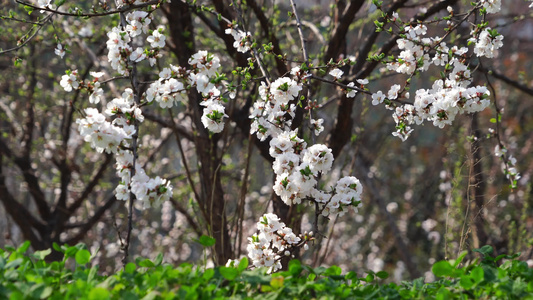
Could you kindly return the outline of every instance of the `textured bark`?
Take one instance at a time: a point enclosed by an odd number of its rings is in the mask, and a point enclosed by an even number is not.
[[[471,131],[475,138],[472,142],[471,147],[471,153],[472,173],[470,178],[470,182],[472,190],[472,194],[474,202],[471,206],[472,211],[471,216],[473,226],[472,228],[474,248],[479,248],[487,244],[487,234],[484,227],[485,221],[484,215],[483,213],[485,200],[484,195],[486,185],[483,173],[482,160],[481,162],[482,154],[482,149],[480,146],[480,142],[482,135],[478,122],[478,115],[476,112],[472,118]]]
[[[202,97],[195,91],[189,91],[188,95],[190,112],[195,128],[193,139],[199,163],[200,189],[198,203],[208,228],[208,233],[216,240],[214,257],[217,264],[224,264],[233,256],[225,209],[226,204],[220,176],[221,159],[217,152],[217,143],[220,135],[210,135],[201,122],[202,108],[200,104]],[[194,29],[189,6],[180,2],[171,2],[164,11],[169,21],[170,35],[174,44],[173,51],[181,66],[188,66],[188,60],[196,51]]]

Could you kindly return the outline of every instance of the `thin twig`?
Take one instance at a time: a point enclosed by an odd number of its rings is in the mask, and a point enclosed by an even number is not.
[[[82,13],[72,13],[64,12],[52,9],[45,7],[41,7],[19,0],[14,0],[18,3],[30,7],[34,9],[38,9],[44,11],[54,13],[48,16],[50,16],[54,14],[77,17],[97,17],[110,15],[115,14],[121,14],[135,9],[147,7],[151,5],[159,4],[163,1],[159,0],[154,0],[144,3],[135,5],[131,5],[120,8],[116,10],[99,13],[90,14]]]
[[[21,44],[13,48],[1,51],[0,50],[0,55],[20,49],[26,45],[30,40],[32,40],[43,27],[45,23],[49,20],[50,20],[53,15],[51,14],[44,18],[43,22],[40,23],[38,27],[32,35],[24,40]],[[34,29],[34,27],[25,35],[25,36]]]

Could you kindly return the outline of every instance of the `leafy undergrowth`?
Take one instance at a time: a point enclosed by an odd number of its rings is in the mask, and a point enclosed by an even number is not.
[[[467,252],[464,252],[457,260],[435,262],[432,271],[439,280],[425,284],[422,279],[397,284],[383,282],[389,275],[385,272],[359,274],[348,272],[344,275],[338,266],[313,268],[302,265],[298,260],[291,261],[287,271],[267,275],[264,270],[248,270],[248,260],[244,257],[236,267],[198,268],[190,264],[183,264],[177,267],[162,263],[162,255],[153,260],[138,258],[135,263],[128,263],[124,269],[111,276],[98,275],[98,266],[90,266],[91,256],[85,245],[54,247],[65,254],[63,261],[48,263],[43,259],[52,252],[48,250],[27,254],[29,242],[16,249],[7,246],[5,250],[0,249],[0,299],[193,299],[225,299],[229,298],[246,299],[362,299],[509,299],[533,299],[533,269],[528,267],[526,263],[516,260],[516,255],[492,257],[492,248],[488,246],[474,250],[484,257],[469,263],[461,263]]]

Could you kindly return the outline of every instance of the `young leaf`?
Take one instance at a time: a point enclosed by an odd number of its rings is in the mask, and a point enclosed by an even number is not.
[[[249,263],[248,259],[247,257],[243,257],[240,261],[237,268],[239,272],[241,272],[243,271],[248,267]]]
[[[134,272],[135,272],[136,268],[136,267],[135,263],[129,262],[131,263],[126,264],[125,269],[124,267],[124,271],[127,273],[131,273],[130,274]]]
[[[234,268],[230,268],[222,266],[219,270],[222,276],[226,279],[231,281],[235,279],[238,275],[239,274],[238,270]]]
[[[33,257],[38,258],[36,259],[42,260],[51,253],[51,249],[45,249],[47,250],[37,251],[33,254]]]
[[[75,259],[78,264],[83,265],[87,264],[90,261],[90,257],[91,255],[89,251],[85,249],[80,249],[82,250],[78,250],[75,255]]]
[[[202,246],[206,247],[210,247],[214,245],[216,241],[214,238],[204,235],[202,235],[198,240],[198,241]]]
[[[452,275],[453,271],[453,267],[451,265],[448,261],[439,261],[432,266],[432,271],[435,276],[439,277],[448,276]]]
[[[155,267],[155,265],[152,261],[148,259],[143,259],[145,260],[142,260],[138,263],[140,267]]]

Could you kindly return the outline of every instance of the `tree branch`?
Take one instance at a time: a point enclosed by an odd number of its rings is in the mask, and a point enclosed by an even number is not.
[[[364,0],[352,0],[348,5],[342,15],[338,24],[334,29],[328,44],[327,43],[326,51],[323,62],[327,62],[333,59],[335,60],[338,55],[341,48],[340,46],[343,41],[345,41],[346,35],[349,29],[349,27],[355,18],[355,16],[365,2]]]

